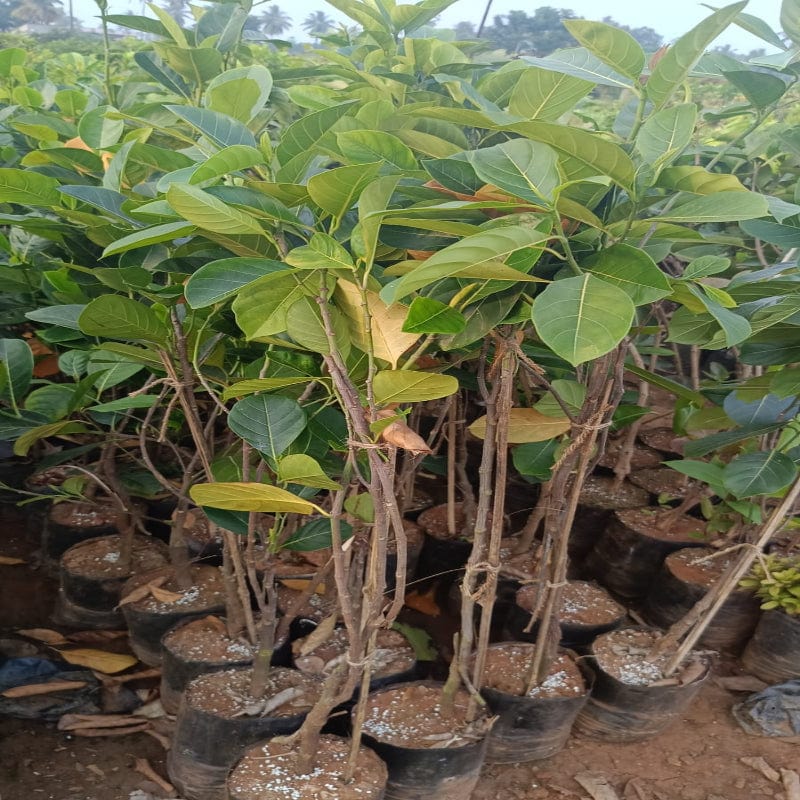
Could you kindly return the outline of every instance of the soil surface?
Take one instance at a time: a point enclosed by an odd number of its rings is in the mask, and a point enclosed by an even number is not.
[[[526,676],[532,662],[535,646],[531,644],[519,643],[492,644],[487,654],[485,680],[486,686],[506,693],[521,696],[525,688]],[[576,697],[586,693],[585,682],[581,673],[574,660],[568,655],[564,653],[558,656],[553,663],[546,678],[527,693],[528,697]]]
[[[188,623],[170,632],[163,640],[163,645],[178,658],[185,662],[199,662],[211,664],[218,664],[228,662],[244,662],[252,660],[254,654],[252,646],[243,638],[234,640],[228,637],[224,621],[215,616],[208,616]]]
[[[127,569],[120,559],[122,539],[118,534],[89,540],[73,546],[62,555],[62,565],[65,571],[89,578],[103,579],[108,578],[121,578],[133,573],[145,572],[163,567],[168,564],[168,550],[163,543],[151,537],[140,535],[134,537],[130,564]]]
[[[617,487],[614,477],[599,475],[589,475],[581,491],[579,502],[581,506],[595,510],[605,510],[610,511],[622,508],[635,508],[646,506],[649,501],[649,492],[626,481]]]
[[[697,586],[708,588],[728,569],[738,556],[738,551],[724,553],[708,548],[690,548],[680,550],[667,556],[665,560],[665,567],[674,576],[685,583]]]
[[[800,759],[800,744],[746,735],[731,716],[731,707],[745,698],[747,693],[729,691],[718,681],[743,673],[736,661],[726,660],[716,663],[713,674],[682,718],[664,733],[648,741],[630,744],[610,744],[573,736],[561,753],[541,764],[486,766],[471,800],[589,800],[590,796],[574,778],[586,773],[605,779],[623,800],[787,800],[782,788],[739,759],[762,757],[773,769],[796,768]],[[4,718],[0,720],[0,797],[4,800],[149,800],[167,795],[134,768],[138,759],[145,759],[162,778],[166,777],[165,750],[154,737],[141,733],[111,738],[81,738],[57,730],[54,723]],[[21,628],[50,627],[58,583],[32,567],[38,539],[25,532],[22,516],[13,509],[0,509],[0,524],[4,533],[0,554],[25,560],[22,565],[0,565],[0,636]]]
[[[699,545],[706,539],[702,521],[686,515],[675,515],[674,511],[649,508],[623,510],[616,513],[616,518],[623,526],[644,536],[667,541],[686,542],[688,546],[694,543]]]
[[[561,607],[559,618],[563,624],[592,626],[607,625],[626,615],[626,610],[611,597],[605,590],[593,583],[585,581],[568,581],[562,590]],[[534,583],[520,589],[516,596],[516,602],[525,611],[532,612],[537,598],[538,588]]]

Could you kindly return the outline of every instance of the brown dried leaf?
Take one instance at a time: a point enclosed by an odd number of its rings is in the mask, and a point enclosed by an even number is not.
[[[66,637],[69,641],[79,643],[102,643],[127,637],[129,633],[125,630],[121,631],[113,630],[94,630],[90,631],[83,631],[67,634]]]
[[[280,583],[287,588],[301,592],[305,590],[310,582],[310,579],[280,579]],[[315,593],[321,595],[325,595],[326,587],[324,583],[319,583],[316,588]]]
[[[174,794],[175,790],[171,784],[157,774],[146,759],[137,758],[135,761],[134,770],[138,772],[159,786],[163,790],[165,794],[170,795]]]
[[[69,663],[87,667],[108,674],[112,674],[124,671],[137,663],[137,659],[131,655],[112,653],[94,649],[83,648],[71,650],[62,650],[58,651],[61,657]]]
[[[441,610],[435,600],[436,590],[436,585],[429,592],[422,594],[415,592],[408,593],[404,600],[404,605],[423,614],[433,617],[437,617],[441,614]]]
[[[142,720],[136,719],[129,715],[107,715],[65,714],[59,720],[57,726],[58,730],[67,731],[72,731],[89,728],[116,728],[142,724]]]
[[[0,555],[0,565],[5,566],[11,566],[22,565],[28,563],[23,559]]]
[[[574,780],[595,800],[619,800],[619,797],[615,790],[609,784],[605,776],[586,773],[579,773],[574,776]]]
[[[160,588],[157,586],[150,584],[150,591],[152,595],[157,601],[168,604],[176,602],[183,598],[183,594],[173,592]]]
[[[82,737],[92,738],[99,737],[115,737],[138,733],[146,732],[149,724],[146,720],[142,722],[123,728],[88,728],[72,731],[72,735]]]
[[[68,691],[78,689],[87,685],[85,681],[76,681],[60,680],[47,683],[33,684],[13,687],[2,692],[2,696],[8,698],[14,698],[27,697],[63,691]]]
[[[763,757],[741,757],[739,760],[744,764],[761,773],[769,781],[777,783],[781,781],[781,776],[778,771],[773,768]]]
[[[781,768],[780,773],[787,800],[800,800],[800,776],[796,771],[788,769]]]
[[[743,692],[752,693],[761,691],[767,687],[767,683],[751,675],[739,675],[737,676],[717,677],[714,682],[722,688],[732,692]]]
[[[146,584],[137,587],[124,597],[120,601],[117,607],[121,607],[144,599],[152,594],[152,589],[161,587],[167,580],[167,576],[162,576]]]
[[[391,423],[380,432],[380,439],[389,444],[415,454],[429,454],[433,452],[428,445],[426,441],[403,421],[398,420]]]
[[[36,628],[30,629],[23,629],[16,631],[19,635],[40,641],[53,646],[66,644],[67,640],[62,634],[50,629]]]

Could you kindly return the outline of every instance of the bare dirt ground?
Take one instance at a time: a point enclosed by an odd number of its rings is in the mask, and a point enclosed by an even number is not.
[[[623,745],[573,738],[564,751],[549,761],[536,765],[487,765],[472,800],[558,800],[565,797],[586,800],[592,796],[574,779],[584,773],[604,779],[622,800],[789,800],[780,782],[772,781],[739,760],[743,757],[763,757],[774,769],[787,768],[800,769],[800,744],[745,735],[730,715],[730,707],[745,695],[733,694],[715,683],[712,677],[684,718],[663,735],[643,743]],[[117,738],[79,738],[57,731],[53,723],[0,718],[0,800],[148,800],[165,794],[134,769],[137,759],[146,759],[159,775],[166,777],[165,752],[157,740],[141,733]],[[0,566],[0,638],[22,627],[53,627],[50,619],[55,597],[55,583],[28,565]],[[0,554],[30,560],[37,544],[33,535],[25,532],[16,514],[0,513]],[[716,666],[715,675],[736,674],[736,664],[724,662]]]

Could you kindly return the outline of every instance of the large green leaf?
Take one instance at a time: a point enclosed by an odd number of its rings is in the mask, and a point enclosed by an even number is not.
[[[332,541],[331,520],[327,518],[319,518],[299,527],[282,545],[283,549],[300,552],[308,552],[331,547]],[[353,536],[353,527],[345,521],[340,521],[340,532],[341,540],[345,541]]]
[[[500,272],[490,270],[491,265],[501,261],[520,249],[536,246],[547,238],[547,234],[532,227],[509,226],[479,233],[465,238],[433,255],[408,274],[384,287],[380,295],[388,303],[395,302],[417,290],[447,277],[478,276],[485,267],[485,278],[497,277]],[[524,280],[527,276],[523,273],[517,273],[517,280]],[[508,273],[517,272],[507,266]],[[509,275],[503,279],[510,280],[515,276]]]
[[[222,401],[227,401],[233,398],[239,398],[259,392],[272,391],[302,384],[306,384],[315,379],[308,377],[290,377],[284,378],[277,377],[273,378],[265,378],[247,379],[235,382],[222,392]]]
[[[528,138],[548,145],[563,155],[568,156],[591,170],[592,175],[607,177],[624,188],[629,188],[633,182],[635,170],[630,157],[617,145],[589,131],[578,128],[541,121],[532,121],[512,124],[505,127]]]
[[[103,252],[103,257],[113,255],[163,242],[170,242],[194,231],[195,227],[188,223],[181,221],[154,226],[141,230],[117,240],[107,246]]]
[[[287,513],[308,514],[325,512],[313,503],[278,487],[259,483],[233,482],[216,482],[218,483],[195,484],[190,490],[190,495],[197,505],[227,510],[270,513]]]
[[[287,397],[265,394],[248,396],[238,401],[232,408],[228,418],[228,424],[231,430],[256,449],[273,459],[277,459],[303,431],[306,425],[306,415],[302,407],[295,401]]]
[[[672,288],[667,278],[648,254],[642,250],[625,244],[615,244],[586,259],[581,265],[593,274],[619,287],[629,296],[635,305],[642,305],[657,301],[671,294]]]
[[[202,189],[191,185],[172,183],[167,191],[166,198],[172,208],[189,222],[204,230],[228,235],[247,234],[263,236],[264,230],[255,218],[228,205]]]
[[[265,106],[269,98],[273,83],[272,75],[266,67],[259,64],[228,70],[215,77],[209,82],[204,95],[204,104],[212,110],[226,115],[246,124],[250,122]]]
[[[119,112],[113,106],[99,106],[82,116],[78,123],[78,133],[82,140],[90,147],[94,149],[106,148],[117,144],[124,130],[124,121],[113,116]]]
[[[697,115],[697,106],[693,103],[686,103],[663,109],[648,117],[636,137],[635,144],[644,161],[658,169],[675,160],[692,141]]]
[[[32,351],[25,340],[2,338],[0,342],[0,399],[4,400],[17,407],[21,405],[22,399],[32,380],[34,361]]]
[[[715,12],[677,40],[664,54],[653,69],[646,84],[647,97],[652,101],[657,109],[665,105],[676,91],[686,79],[692,69],[708,47],[735,19],[748,3],[744,0],[723,8]]]
[[[265,163],[265,156],[256,148],[244,145],[234,145],[224,149],[210,157],[207,161],[203,162],[192,174],[189,183],[195,184],[214,179],[258,165]]]
[[[569,48],[560,50],[544,58],[534,57],[525,57],[524,61],[535,66],[585,80],[597,84],[618,88],[631,89],[635,83],[629,78],[621,74],[604,63],[586,48]]]
[[[572,425],[567,417],[555,417],[543,414],[534,408],[511,408],[508,419],[508,444],[534,443],[550,440],[568,431]],[[487,417],[483,416],[473,422],[468,429],[476,438],[485,439],[487,427]]]
[[[790,225],[783,225],[769,220],[759,219],[752,219],[741,222],[740,227],[746,234],[786,249],[794,248],[800,246],[800,226]]]
[[[142,50],[133,54],[134,61],[146,72],[168,90],[186,98],[191,97],[191,90],[182,77],[162,60],[155,52]]]
[[[199,87],[219,74],[223,67],[223,56],[218,50],[204,47],[200,48],[179,46],[161,42],[155,42],[152,49],[176,72],[195,87]]]
[[[221,148],[237,145],[256,147],[256,140],[252,133],[240,122],[226,115],[210,109],[203,109],[186,106],[172,105],[165,105],[167,109],[182,119]]]
[[[603,22],[597,22],[581,19],[567,19],[562,23],[578,42],[592,52],[602,61],[618,72],[632,79],[638,79],[645,65],[645,54],[638,42],[628,32]]]
[[[539,481],[547,481],[551,476],[552,468],[555,463],[555,456],[558,445],[556,438],[552,438],[539,442],[533,442],[519,445],[512,450],[512,458],[515,469],[527,478]]]
[[[27,170],[23,170],[8,168],[0,168],[0,203],[12,203],[30,206],[58,206],[62,203],[58,190],[59,184],[54,178]]]
[[[26,456],[33,445],[40,440],[52,436],[56,436],[60,434],[66,434],[83,433],[87,430],[85,425],[79,422],[66,420],[61,420],[36,427],[26,431],[15,440],[13,451],[16,456]]]
[[[529,67],[523,71],[511,94],[509,108],[509,113],[528,119],[555,122],[565,113],[569,111],[592,90],[594,83],[584,79],[536,67]]]
[[[357,164],[371,164],[375,162],[383,162],[401,173],[418,169],[417,160],[410,148],[394,135],[382,131],[364,130],[343,131],[336,134],[337,146],[347,161]]]
[[[373,384],[376,405],[385,405],[400,403],[420,402],[449,396],[455,393],[459,387],[457,379],[450,376],[410,370],[384,370],[376,373]]]
[[[320,307],[316,300],[304,295],[300,297],[286,310],[286,331],[292,339],[303,347],[315,353],[324,354],[331,354],[332,347],[327,334]],[[346,359],[350,351],[350,338],[346,321],[336,308],[330,306],[328,310],[336,348],[342,357]]]
[[[723,485],[730,493],[739,498],[773,494],[788,486],[794,480],[797,469],[790,457],[776,451],[766,452],[748,453],[737,457],[723,468]]]
[[[790,85],[783,77],[753,70],[733,70],[724,72],[725,77],[748,99],[753,106],[763,109],[779,100],[786,92]]]
[[[328,477],[318,462],[313,458],[305,454],[292,454],[282,457],[278,463],[278,471],[277,476],[279,481],[285,484],[292,483],[319,489],[326,489],[336,491],[342,487],[334,481]]]
[[[109,344],[108,348],[104,347],[92,353],[87,364],[87,374],[94,377],[93,384],[99,394],[124,382],[145,368],[143,363],[134,362],[130,356],[112,351]]]
[[[355,265],[349,252],[330,235],[318,232],[313,234],[307,245],[302,245],[291,250],[286,256],[286,263],[300,269],[310,270],[315,269],[326,269],[345,270],[350,273],[355,269]]]
[[[800,0],[782,0],[780,15],[780,22],[782,30],[791,40],[796,45],[800,45]]]
[[[239,292],[232,305],[237,323],[249,340],[286,332],[287,311],[302,296],[314,295],[320,282],[308,282],[309,275],[305,273],[300,275],[276,273],[260,279],[244,292]]]
[[[419,296],[413,300],[402,328],[404,332],[423,334],[458,334],[466,328],[466,321],[463,315],[448,305],[427,297]]]
[[[340,218],[352,208],[361,193],[377,175],[380,169],[380,163],[365,163],[340,167],[317,174],[308,180],[307,187],[311,199],[322,209],[336,218]]]
[[[149,306],[132,299],[116,295],[103,295],[91,301],[82,312],[78,320],[79,328],[87,335],[105,338],[148,342],[164,346],[168,336],[168,330],[166,325]]]
[[[539,336],[556,354],[574,366],[604,355],[616,347],[629,332],[634,318],[634,305],[628,295],[619,288],[592,275],[587,274],[557,281],[549,285],[534,301],[531,316]]]
[[[487,148],[483,148],[468,152],[468,160],[478,176],[484,181],[497,187],[510,194],[537,204],[552,205],[555,191],[561,181],[558,169],[558,157],[555,150],[547,145],[525,139],[515,139]]]
[[[690,166],[686,165],[665,168],[660,174],[657,185],[662,187],[704,195],[713,194],[723,191],[748,191],[735,175],[723,173],[710,173],[702,167]]]
[[[72,330],[80,330],[78,323],[78,319],[85,307],[85,304],[64,304],[66,305],[51,306],[40,308],[25,314],[26,318],[40,323],[54,325]]]
[[[204,265],[191,275],[185,286],[184,292],[187,303],[193,308],[203,308],[228,299],[247,286],[265,275],[287,270],[286,264],[268,259],[248,258],[230,258],[210,262]]]
[[[692,198],[683,203],[676,205],[657,219],[662,222],[701,223],[749,220],[768,215],[768,205],[765,197],[752,192],[730,191],[722,191],[711,194]]]

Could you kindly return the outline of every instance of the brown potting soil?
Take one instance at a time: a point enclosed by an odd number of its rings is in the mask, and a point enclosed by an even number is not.
[[[143,535],[135,535],[133,543],[131,562],[127,570],[120,560],[122,538],[118,535],[110,535],[85,541],[74,546],[65,552],[61,560],[63,569],[72,574],[98,579],[123,577],[129,574],[146,572],[165,566],[168,562],[168,550],[162,542]]]
[[[229,661],[239,662],[252,657],[254,653],[254,647],[243,638],[233,639],[228,637],[224,621],[215,616],[208,616],[188,623],[170,631],[163,639],[163,646],[184,661],[201,662],[217,664]]]
[[[106,503],[68,502],[61,502],[53,505],[49,513],[49,517],[53,522],[66,527],[86,528],[120,524],[122,520],[119,511],[114,507]]]
[[[344,778],[350,747],[347,740],[331,736],[322,736],[317,747],[315,765],[311,773],[301,776],[296,773],[296,753],[287,745],[269,741],[250,747],[232,772],[228,780],[229,795],[234,800],[380,800],[386,780],[387,772],[385,765],[374,752],[362,746],[359,750],[352,782],[345,783]]]
[[[490,646],[487,655],[484,682],[484,686],[513,695],[522,696],[525,691],[528,674],[535,650],[535,645],[518,642],[505,642]],[[561,653],[554,660],[545,679],[531,689],[526,696],[539,698],[550,697],[576,697],[586,693],[585,681],[581,672],[572,658],[567,653]]]
[[[263,699],[254,698],[250,693],[252,668],[239,668],[205,674],[191,681],[184,694],[185,702],[193,708],[203,710],[220,717],[230,718],[247,716],[292,717],[308,712],[318,698],[321,690],[321,682],[296,670],[274,666],[270,671]],[[287,693],[285,701],[271,708],[270,700],[283,692]],[[269,711],[263,713],[266,702]]]
[[[668,556],[665,561],[665,567],[677,578],[685,583],[708,588],[724,573],[736,559],[739,551],[724,554],[710,548],[690,548],[676,551]]]
[[[335,598],[318,593],[312,593],[308,601],[300,611],[298,616],[308,618],[319,622],[332,614],[336,607]],[[278,601],[278,609],[281,614],[285,615],[303,590],[286,586],[284,582],[280,582],[277,589]]]
[[[617,486],[613,477],[601,475],[590,475],[586,480],[580,494],[579,505],[593,509],[610,511],[620,509],[635,508],[647,505],[649,498],[648,492],[626,481]]]
[[[694,484],[684,475],[674,470],[667,468],[653,468],[649,469],[639,469],[631,473],[628,479],[631,483],[644,489],[654,495],[665,495],[673,497],[683,497]]]
[[[511,537],[500,547],[500,572],[502,576],[522,580],[530,580],[535,577],[537,566],[539,562],[538,553],[535,543],[530,551],[519,553],[515,553],[519,540],[515,537]]]
[[[651,538],[669,541],[703,542],[706,538],[703,521],[686,515],[675,515],[675,511],[649,508],[618,510],[616,517],[628,528],[640,534]]]
[[[562,592],[559,619],[563,622],[571,624],[592,626],[609,624],[625,614],[625,609],[610,596],[605,590],[593,583],[585,581],[568,581]],[[534,584],[522,587],[517,593],[516,598],[517,605],[530,613],[534,608],[538,587]]]
[[[69,477],[76,474],[75,470],[71,469],[67,466],[56,466],[34,473],[27,478],[25,482],[27,490],[36,491],[52,487],[59,486]]]
[[[366,734],[381,742],[401,747],[417,749],[459,747],[479,740],[485,732],[485,723],[482,718],[470,725],[464,720],[469,698],[465,691],[456,692],[451,714],[442,706],[442,686],[423,683],[410,683],[397,685],[369,695],[363,729]]]
[[[130,604],[134,608],[153,613],[173,613],[177,611],[194,611],[224,603],[225,595],[221,573],[218,568],[199,565],[191,568],[192,586],[186,590],[180,590],[174,572],[171,567],[135,576],[126,584],[122,600],[132,589],[152,581],[163,575],[168,579],[157,588],[180,595],[176,600],[166,602],[149,595]]]
[[[185,514],[184,523],[183,534],[186,539],[194,542],[199,549],[201,549],[210,545],[222,546],[222,536],[217,527],[211,525],[207,517],[198,509],[191,509]]]
[[[639,434],[639,439],[648,446],[663,453],[678,455],[682,455],[685,439],[677,436],[671,428],[653,428],[649,429],[641,430]]]
[[[295,668],[307,674],[326,676],[347,657],[348,636],[345,628],[336,628],[325,642],[307,653],[303,654],[305,644],[309,637],[304,637],[292,643]],[[376,646],[372,659],[372,679],[380,678],[405,672],[413,667],[416,662],[414,650],[403,635],[396,630],[379,630],[377,635]]]
[[[658,451],[639,443],[634,443],[630,464],[632,470],[655,467],[659,466],[664,459],[663,455]],[[607,442],[604,452],[598,463],[602,467],[609,469],[615,469],[621,454],[625,438],[610,439]]]
[[[455,503],[455,532],[451,533],[448,528],[448,522],[447,503],[431,507],[422,512],[416,522],[426,533],[438,539],[447,540],[467,539],[472,535],[465,532],[466,518],[462,503]],[[491,524],[491,514],[488,522]]]
[[[411,554],[419,551],[424,543],[424,536],[422,528],[417,524],[409,520],[403,520],[403,526],[406,537],[406,545],[408,553]],[[387,545],[387,553],[392,554],[396,553],[396,540],[391,529]]]

